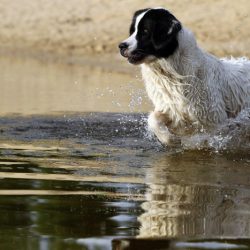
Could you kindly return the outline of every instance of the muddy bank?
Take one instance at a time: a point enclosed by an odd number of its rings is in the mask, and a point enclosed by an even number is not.
[[[109,0],[93,0],[89,1],[81,0],[64,1],[58,0],[39,0],[34,1],[30,0],[15,1],[0,0],[0,42],[3,49],[8,50],[27,50],[31,52],[38,51],[54,54],[70,55],[103,54],[109,53],[113,54],[117,53],[117,43],[127,36],[129,23],[133,12],[137,9],[152,6],[162,6],[169,9],[188,27],[194,31],[200,44],[209,51],[219,56],[225,56],[229,55],[240,56],[245,55],[250,57],[249,43],[250,45],[250,31],[249,27],[250,19],[249,11],[250,7],[250,2],[247,0],[213,0],[207,1],[199,0],[184,0],[180,1],[168,0],[149,1],[137,0],[125,0],[121,1]]]

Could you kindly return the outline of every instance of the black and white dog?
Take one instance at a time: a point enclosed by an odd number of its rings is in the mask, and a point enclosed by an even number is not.
[[[156,109],[149,115],[148,122],[149,127],[162,143],[167,145],[178,142],[179,143],[182,136],[206,131],[209,132],[215,129],[219,124],[223,124],[229,119],[235,118],[242,110],[250,107],[250,61],[245,58],[235,60],[219,59],[199,48],[192,32],[182,26],[182,25],[168,10],[161,8],[156,8],[152,9],[145,9],[135,12],[130,29],[130,34],[129,38],[122,42],[119,46],[122,56],[126,57],[131,64],[141,64],[142,74],[145,83],[147,92]]]

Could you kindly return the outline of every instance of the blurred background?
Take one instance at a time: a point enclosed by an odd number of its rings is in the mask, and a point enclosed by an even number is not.
[[[249,16],[250,4],[249,0],[184,0],[180,1],[172,0],[147,1],[139,0],[73,0],[69,1],[55,0],[28,0],[14,1],[0,0],[0,61],[1,87],[0,114],[16,113],[21,114],[36,114],[56,112],[76,111],[129,112],[146,111],[150,110],[151,106],[146,97],[138,68],[130,65],[119,55],[117,44],[127,37],[130,23],[133,12],[141,8],[149,7],[162,6],[170,10],[183,24],[194,32],[200,45],[205,49],[218,56],[250,56],[249,46],[250,42]]]

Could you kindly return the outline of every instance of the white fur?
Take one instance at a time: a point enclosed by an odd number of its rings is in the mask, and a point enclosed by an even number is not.
[[[236,117],[240,111],[247,107],[250,107],[250,61],[245,59],[237,60],[219,59],[203,51],[199,48],[193,35],[189,30],[183,28],[179,33],[178,37],[179,47],[173,55],[166,59],[157,59],[149,63],[145,63],[141,65],[143,78],[145,82],[147,92],[155,107],[155,111],[149,116],[148,123],[150,128],[156,135],[163,144],[169,144],[169,139],[174,135],[183,135],[195,133],[206,130],[210,131],[220,124],[227,121],[228,118]],[[162,123],[162,119],[159,119],[159,112],[168,122],[168,128]]]

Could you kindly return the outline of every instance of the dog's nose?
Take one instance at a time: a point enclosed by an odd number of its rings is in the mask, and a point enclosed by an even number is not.
[[[120,52],[123,57],[128,57],[127,52],[127,50],[129,46],[126,42],[123,42],[119,44],[119,46]]]
[[[125,42],[123,42],[119,44],[119,49],[122,50],[127,49],[128,48],[128,44]]]

